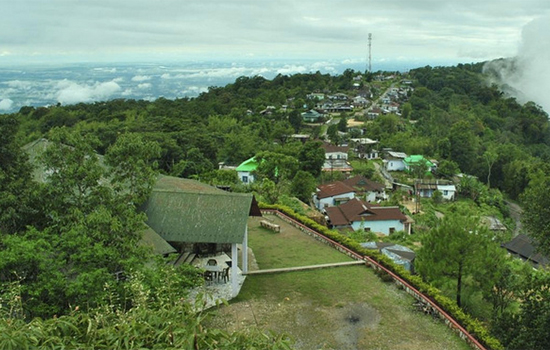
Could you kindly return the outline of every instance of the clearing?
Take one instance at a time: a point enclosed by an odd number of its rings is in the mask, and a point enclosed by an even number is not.
[[[468,345],[440,321],[417,311],[413,308],[414,299],[392,283],[384,282],[370,269],[364,266],[347,266],[315,270],[248,276],[238,297],[226,305],[219,307],[210,322],[212,326],[232,331],[248,329],[252,327],[289,335],[295,342],[295,349],[394,349],[417,350],[435,349],[440,350],[471,349]],[[265,269],[351,261],[349,257],[312,238],[271,214],[264,217],[281,226],[281,233],[275,233],[259,226],[259,218],[251,218],[249,222],[249,245],[252,249],[256,260],[251,260],[250,265]]]

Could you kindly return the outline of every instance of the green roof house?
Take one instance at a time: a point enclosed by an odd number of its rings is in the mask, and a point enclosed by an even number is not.
[[[303,112],[301,115],[304,122],[314,123],[319,122],[322,117],[323,119],[323,114],[320,113],[313,109],[306,112]]]
[[[193,180],[160,175],[149,198],[140,209],[147,215],[147,225],[168,242],[178,246],[189,247],[199,254],[203,253],[201,249],[208,248],[207,253],[214,253],[225,245],[231,245],[231,277],[232,293],[235,297],[239,291],[239,280],[243,278],[238,268],[238,253],[237,244],[242,244],[243,273],[247,272],[247,227],[248,217],[252,214],[253,194],[230,193]]]
[[[425,164],[425,165],[427,169],[427,173],[429,173],[435,168],[435,164],[429,160],[425,159],[422,155],[410,155],[403,160],[403,162],[405,166],[405,170],[410,172],[412,167],[420,165]]]
[[[254,157],[253,157],[249,159],[248,159],[239,165],[236,169],[239,179],[245,184],[253,183],[255,179],[253,172],[257,169],[259,164],[258,163]]]

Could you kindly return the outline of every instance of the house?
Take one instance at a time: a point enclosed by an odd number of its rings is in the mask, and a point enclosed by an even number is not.
[[[335,206],[348,201],[355,198],[355,191],[351,186],[347,185],[340,181],[336,181],[328,184],[321,185],[316,188],[316,192],[313,196],[313,200],[315,207],[321,211],[327,207]]]
[[[324,142],[321,146],[325,152],[325,159],[329,160],[330,159],[342,159],[346,160],[348,159],[348,155],[349,147],[347,146],[339,146]]]
[[[390,258],[395,264],[400,265],[409,272],[414,273],[414,262],[416,255],[414,251],[407,247],[389,242],[366,242],[360,244],[363,248],[377,250],[384,255]]]
[[[159,175],[150,196],[139,209],[147,215],[146,224],[165,241],[176,247],[181,254],[192,253],[200,255],[214,255],[221,251],[231,254],[231,284],[234,297],[239,292],[243,277],[238,266],[238,245],[242,245],[242,273],[246,273],[248,269],[247,251],[248,233],[247,225],[249,216],[261,216],[252,195],[227,192],[193,180],[167,176]]]
[[[382,110],[381,109],[377,107],[372,107],[367,113],[367,117],[370,119],[374,119],[381,115],[382,114]]]
[[[235,169],[237,172],[238,176],[242,183],[247,184],[253,183],[255,179],[254,172],[257,168],[259,164],[258,163],[254,157],[248,159],[243,162]]]
[[[534,243],[532,239],[528,236],[524,234],[519,234],[510,241],[501,245],[504,248],[512,255],[530,263],[536,268],[547,266],[549,261],[548,257],[545,256],[538,252]]]
[[[388,198],[385,192],[385,185],[375,182],[361,175],[358,175],[342,181],[345,184],[351,187],[356,190],[356,197],[364,198],[368,202],[374,202],[378,200],[384,200]]]
[[[354,144],[354,151],[358,157],[364,159],[375,159],[379,158],[379,151],[375,148],[379,143],[379,141],[366,138],[351,138],[350,141],[353,146]]]
[[[353,105],[356,106],[363,107],[368,105],[369,101],[364,97],[361,96],[357,96],[353,98]]]
[[[391,171],[402,171],[406,169],[406,166],[404,161],[407,156],[408,155],[402,152],[386,151],[384,162],[384,163],[386,170]]]
[[[415,180],[415,191],[420,197],[425,198],[431,198],[436,190],[441,192],[443,199],[448,200],[455,200],[457,191],[456,187],[452,181],[444,180]]]
[[[324,115],[312,109],[306,112],[303,112],[301,115],[304,122],[313,123],[321,122],[324,117]]]
[[[329,172],[335,172],[333,171],[350,174],[353,169],[348,161],[348,156],[349,146],[339,146],[333,145],[329,143],[324,143],[320,146],[325,150],[325,162],[322,167],[322,171]]]
[[[306,97],[307,99],[322,100],[325,98],[325,94],[323,93],[309,93],[311,94],[307,94]]]
[[[357,198],[353,198],[345,203],[338,206],[330,207],[325,208],[329,227],[339,229],[351,228],[355,231],[362,229],[385,235],[389,235],[394,232],[399,231],[403,231],[410,235],[412,226],[413,220],[402,213],[398,207],[384,207],[372,204]]]
[[[422,165],[426,167],[427,173],[429,173],[434,170],[435,170],[436,166],[435,165],[432,161],[426,159],[421,155],[412,155],[407,157],[403,160],[405,167],[406,172],[407,171],[411,171],[415,166],[422,166]]]

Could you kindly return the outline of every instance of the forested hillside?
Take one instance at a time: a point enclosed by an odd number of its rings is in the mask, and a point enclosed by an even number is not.
[[[325,155],[320,146],[325,137],[335,143],[345,143],[353,135],[379,140],[379,146],[410,154],[420,154],[439,161],[436,178],[449,178],[460,173],[477,180],[463,181],[459,193],[469,200],[465,206],[477,206],[473,212],[494,208],[506,219],[507,209],[504,199],[522,202],[525,210],[525,224],[543,252],[550,253],[550,201],[546,195],[550,190],[550,134],[548,114],[532,102],[522,105],[487,84],[481,72],[483,63],[445,67],[426,67],[415,69],[406,74],[383,72],[363,74],[349,70],[338,76],[318,73],[311,74],[279,75],[270,81],[260,76],[242,77],[224,87],[213,87],[196,98],[171,100],[160,98],[154,101],[117,100],[64,106],[24,107],[17,113],[0,116],[0,218],[1,242],[0,281],[4,295],[2,300],[3,328],[17,321],[20,327],[34,316],[47,318],[66,313],[76,318],[73,322],[85,323],[108,305],[110,294],[116,294],[121,300],[116,305],[124,313],[130,305],[148,302],[164,307],[179,300],[179,293],[168,301],[150,297],[164,282],[146,279],[152,271],[139,272],[138,263],[146,253],[135,247],[137,223],[142,219],[135,209],[147,194],[155,166],[162,173],[230,187],[235,191],[253,191],[263,202],[284,204],[300,210],[294,196],[307,203],[318,184],[328,179],[321,171]],[[481,263],[492,266],[484,260],[471,269],[464,283],[483,294],[484,302],[491,298],[503,298],[492,303],[492,313],[478,314],[510,349],[542,348],[550,315],[545,308],[548,302],[537,297],[548,294],[549,275],[543,274],[517,279],[509,278],[514,269],[502,270],[491,276],[481,274]],[[369,119],[362,108],[332,116],[342,121],[332,125],[303,123],[302,113],[315,107],[315,101],[307,96],[314,92],[354,95],[365,93],[373,102],[392,86],[412,87],[398,113],[388,113]],[[55,170],[49,184],[35,184],[21,147],[43,136],[56,144],[44,160]],[[252,185],[241,185],[235,171],[219,170],[219,164],[236,165],[253,156],[259,160],[258,182]],[[113,291],[107,286],[111,274],[122,269],[138,271],[142,285],[129,286]],[[418,222],[435,237],[445,237],[445,233],[462,222],[457,216],[441,223],[420,218]],[[424,277],[443,289],[457,289],[448,275],[421,268]],[[143,180],[129,194],[122,184],[130,171]],[[94,160],[94,152],[105,155],[112,172],[107,174]],[[83,304],[88,299],[90,315],[80,319],[74,313],[74,306]],[[193,271],[187,271],[179,286],[186,289],[195,284]],[[372,177],[373,169],[364,164],[354,172]],[[309,134],[311,139],[305,143],[293,138],[292,134]],[[473,303],[461,305],[459,281],[458,305],[475,312]],[[347,129],[345,121],[353,119],[363,125]],[[540,317],[536,323],[529,319],[529,313],[536,309]],[[110,186],[97,185],[100,178],[112,179]],[[449,213],[464,214],[458,206],[446,208]],[[216,341],[230,342],[228,334],[218,334]],[[109,235],[124,237],[120,242],[109,242]],[[502,281],[508,282],[495,293],[493,286]],[[64,144],[74,147],[78,152],[66,152]],[[542,338],[531,339],[528,334],[539,332]],[[140,297],[140,288],[148,289],[147,296]],[[234,338],[235,346],[242,345],[243,338]],[[158,264],[163,276],[171,273]],[[514,294],[523,296],[524,304],[519,303]],[[138,317],[155,312],[151,307]],[[262,337],[252,339],[263,347]],[[41,327],[55,327],[43,320]]]

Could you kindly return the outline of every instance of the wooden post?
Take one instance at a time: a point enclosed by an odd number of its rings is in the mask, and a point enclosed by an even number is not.
[[[244,237],[242,245],[242,262],[243,260],[242,266],[242,270],[245,275],[248,271],[248,253],[247,255],[248,248],[247,244],[248,238],[248,227],[246,227],[245,230]]]
[[[233,297],[236,297],[238,293],[238,281],[237,276],[238,266],[238,252],[237,245],[236,243],[232,243],[232,260],[231,273],[231,277],[232,293]]]

